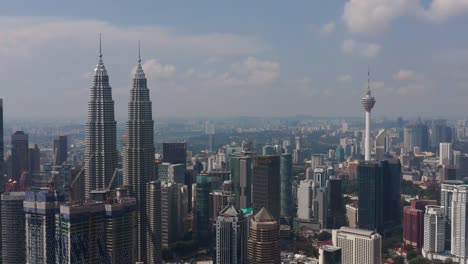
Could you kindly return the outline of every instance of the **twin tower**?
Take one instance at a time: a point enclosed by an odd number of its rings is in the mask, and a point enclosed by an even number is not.
[[[147,199],[147,184],[154,179],[155,172],[154,153],[154,122],[152,116],[152,105],[145,75],[141,65],[140,51],[138,61],[134,76],[128,106],[128,120],[126,128],[127,139],[123,153],[123,183],[128,189],[130,195],[137,199],[137,213],[138,217],[137,224],[137,260],[147,263],[147,252],[146,248],[148,232]],[[100,40],[99,60],[93,74],[93,84],[90,91],[88,106],[88,114],[86,126],[85,175],[85,199],[91,199],[94,192],[106,192],[115,187],[114,179],[118,169],[118,157],[116,143],[116,124],[114,110],[114,103],[108,74],[102,59],[101,41]]]

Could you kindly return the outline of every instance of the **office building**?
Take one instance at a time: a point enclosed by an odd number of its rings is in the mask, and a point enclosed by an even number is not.
[[[424,216],[426,209],[424,208],[428,205],[437,205],[437,201],[433,200],[412,200],[409,206],[405,206],[403,209],[403,242],[408,245],[411,245],[421,250],[424,242]]]
[[[281,192],[280,183],[280,156],[257,156],[255,165],[253,171],[253,206],[254,214],[260,211],[263,206],[271,213],[275,219],[280,219],[280,208],[281,204],[280,197]]]
[[[45,190],[26,192],[24,201],[26,244],[26,263],[34,263],[55,264],[56,262],[55,250],[56,244],[55,233],[56,229],[55,220],[56,213],[59,212],[60,204],[64,203],[64,196],[50,190],[45,189]]]
[[[233,187],[233,191],[235,195],[236,199],[235,205],[239,208],[252,208],[252,157],[244,155],[233,155],[230,160],[230,164],[231,178]]]
[[[344,203],[342,189],[342,180],[335,177],[330,177],[328,181],[328,199],[327,204],[328,208],[327,217],[327,228],[332,229],[337,229],[346,224],[345,206]]]
[[[4,138],[3,119],[3,100],[4,99],[0,98],[0,175],[3,182],[3,174],[6,174],[4,160]],[[3,183],[0,186],[2,192],[4,191],[3,188],[4,188]]]
[[[102,60],[101,44],[100,43],[99,60],[94,72],[93,79],[93,85],[90,90],[88,105],[88,117],[86,125],[86,132],[85,141],[86,145],[85,152],[85,198],[91,198],[90,192],[94,190],[103,190],[107,188],[114,173],[117,166],[116,129],[116,122],[114,116],[114,102],[112,98],[112,89],[109,83],[109,76]]]
[[[185,172],[186,168],[185,164],[171,164],[168,169],[168,181],[171,182],[181,184],[185,184]]]
[[[348,226],[352,228],[358,228],[358,218],[359,214],[358,213],[359,209],[356,207],[352,205],[347,204],[345,207],[346,207],[346,217],[348,222]]]
[[[424,237],[423,250],[426,252],[442,252],[445,247],[445,228],[444,213],[443,209],[439,206],[433,205],[428,205],[425,212],[424,219]]]
[[[267,208],[263,207],[258,212],[251,220],[248,243],[248,263],[269,264],[281,264],[279,241],[279,225],[272,214],[271,214]]]
[[[430,143],[432,150],[436,150],[441,142],[451,142],[452,140],[452,132],[451,128],[447,125],[447,120],[441,119],[435,119],[437,120],[432,120],[431,125],[431,137]]]
[[[17,131],[12,135],[11,140],[12,147],[11,150],[11,171],[9,176],[10,178],[19,182],[21,175],[24,171],[30,171],[29,150],[28,135],[21,131]]]
[[[452,143],[440,143],[439,152],[439,164],[442,165],[452,165],[453,163],[453,158]]]
[[[183,234],[183,220],[185,216],[183,213],[183,203],[181,193],[181,187],[179,184],[170,182],[161,182],[161,229],[162,247],[168,248],[170,244],[171,244],[182,238]]]
[[[282,154],[280,158],[280,167],[281,189],[281,216],[290,217],[293,215],[294,206],[293,202],[292,191],[292,154]]]
[[[339,162],[343,162],[345,159],[345,154],[344,149],[343,147],[339,145],[339,147],[338,145],[335,151],[335,159]]]
[[[358,194],[359,220],[359,227],[363,229],[383,231],[394,227],[400,225],[400,186],[402,177],[400,160],[395,159],[381,161],[361,162],[358,168],[358,178],[359,190]]]
[[[464,154],[460,154],[462,155],[456,155],[455,158],[455,165],[457,169],[457,179],[463,179],[466,177],[468,177],[468,156]]]
[[[210,220],[210,205],[209,203],[210,193],[212,189],[212,183],[216,181],[216,178],[211,176],[208,174],[204,174],[202,173],[196,177],[196,186],[195,209],[195,226],[194,230],[195,235],[202,245],[210,245],[212,238],[212,226]]]
[[[128,186],[131,195],[136,198],[138,208],[137,213],[137,243],[139,251],[137,254],[137,260],[143,262],[147,262],[147,249],[146,245],[148,232],[147,227],[147,183],[155,179],[155,165],[154,156],[155,152],[154,145],[154,122],[152,118],[152,105],[145,75],[141,65],[141,58],[139,57],[133,80],[133,84],[130,93],[130,100],[128,104],[128,119],[126,129],[126,133],[128,138],[124,150],[123,178],[125,186]]]
[[[245,218],[242,211],[237,209],[232,203],[228,203],[228,205],[221,211],[216,219],[216,263],[222,264],[247,263],[248,256],[247,249],[248,234],[249,234],[247,218]]]
[[[440,180],[441,182],[449,180],[457,180],[457,167],[453,165],[442,165],[442,167],[440,167]]]
[[[365,112],[366,120],[365,125],[366,123],[365,130],[365,160],[368,161],[371,159],[371,111],[374,106],[376,102],[375,98],[371,95],[370,84],[370,76],[368,76],[368,86],[366,96],[362,97],[361,102],[364,108]],[[370,72],[368,72],[368,75],[370,75]]]
[[[148,216],[148,228],[147,245],[146,243],[147,251],[147,259],[148,263],[161,264],[162,262],[162,249],[161,210],[161,181],[152,181],[147,184],[147,198],[148,200],[147,204]]]
[[[419,123],[415,123],[417,124],[413,124],[407,125],[404,129],[404,150],[406,153],[413,152],[415,147],[419,147],[421,151],[427,151],[429,147],[429,133],[428,128],[425,124]]]
[[[67,161],[68,157],[68,137],[65,135],[58,135],[54,137],[53,144],[53,148],[55,160],[54,163],[56,165],[61,165]]]
[[[344,227],[333,231],[332,236],[333,246],[342,248],[342,264],[368,264],[381,263],[381,257],[382,237],[378,233],[374,231]]]
[[[29,148],[29,160],[30,164],[29,166],[30,170],[29,171],[31,175],[41,172],[40,155],[40,150],[37,144],[36,144],[31,148]]]
[[[326,246],[321,246],[319,249],[319,264],[341,264],[342,262],[342,251],[340,247],[337,247],[329,245],[324,245]]]
[[[163,143],[163,162],[165,162],[173,164],[186,164],[186,156],[187,158],[186,150],[187,148],[186,143]]]
[[[2,194],[1,195],[1,229],[2,237],[1,235],[2,251],[2,263],[26,263],[26,250],[25,246],[26,244],[25,237],[26,239],[25,228],[25,214],[23,210],[23,204],[25,196],[25,192],[7,192]]]

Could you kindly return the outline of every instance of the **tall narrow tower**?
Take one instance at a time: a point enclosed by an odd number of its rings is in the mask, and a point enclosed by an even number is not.
[[[368,71],[368,87],[366,95],[362,97],[361,102],[363,106],[366,113],[366,117],[365,138],[365,160],[367,161],[371,160],[370,130],[371,122],[371,111],[374,106],[376,102],[375,98],[371,95],[370,84],[370,71]]]
[[[86,125],[86,139],[85,162],[85,197],[88,199],[92,190],[103,190],[107,187],[117,166],[116,129],[116,122],[114,116],[114,102],[112,99],[112,93],[107,72],[102,60],[101,43],[101,38],[100,40],[99,61],[94,71],[93,82],[93,86],[91,87],[88,105],[88,119]]]
[[[152,118],[152,104],[150,100],[149,90],[147,87],[147,80],[141,65],[141,59],[139,54],[138,65],[133,80],[133,85],[130,91],[130,100],[128,106],[128,120],[126,129],[128,138],[125,149],[124,168],[124,184],[129,187],[130,193],[132,196],[136,197],[138,209],[137,214],[137,243],[138,247],[137,260],[142,262],[147,263],[147,228],[148,224],[147,209],[147,184],[154,179],[155,168],[154,155],[154,139],[153,134],[154,128],[154,122]]]

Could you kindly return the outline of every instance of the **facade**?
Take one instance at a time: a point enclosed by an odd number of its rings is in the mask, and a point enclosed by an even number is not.
[[[90,90],[88,105],[88,117],[86,125],[86,135],[85,140],[86,144],[85,153],[85,198],[91,198],[90,192],[94,190],[103,190],[107,188],[117,166],[116,129],[116,122],[114,116],[114,102],[112,98],[112,89],[109,83],[109,77],[102,60],[102,54],[100,49],[99,61],[94,71],[93,80],[93,85]]]
[[[442,165],[452,165],[453,163],[453,158],[452,143],[440,143],[439,152],[439,164]]]
[[[297,214],[297,218],[301,220],[308,221],[312,221],[313,217],[314,210],[313,205],[313,200],[314,196],[313,195],[315,187],[315,184],[313,180],[301,180],[300,183],[297,193],[297,201],[298,205]]]
[[[358,176],[359,190],[358,194],[359,220],[359,227],[363,229],[383,231],[400,224],[400,199],[401,167],[399,160],[385,160],[380,162],[374,161],[370,162],[366,161],[359,164],[358,171]]]
[[[252,204],[252,157],[245,155],[233,155],[230,159],[230,164],[231,178],[233,186],[233,190],[236,197],[235,205],[239,208],[251,208]]]
[[[370,84],[370,77],[369,75],[368,87],[366,95],[361,99],[361,102],[364,108],[365,112],[366,121],[365,132],[365,160],[367,161],[371,160],[371,132],[370,134],[371,128],[371,111],[374,106],[376,102],[375,98],[371,95]]]
[[[468,202],[468,185],[459,185],[453,190],[452,203],[451,233],[451,251],[452,255],[463,258],[468,258],[468,237],[466,231],[468,228],[467,210]]]
[[[425,210],[426,205],[437,205],[437,201],[433,200],[412,200],[410,206],[405,206],[403,209],[403,242],[408,245],[411,245],[421,250],[424,242],[424,216],[426,209]]]
[[[161,229],[162,247],[167,247],[171,244],[182,238],[183,234],[183,221],[185,216],[184,213],[182,197],[180,184],[161,182]]]
[[[451,128],[447,126],[447,120],[441,119],[435,119],[437,120],[432,120],[431,125],[431,139],[430,144],[432,149],[434,150],[438,148],[440,143],[443,142],[451,142],[452,137]]]
[[[12,147],[11,150],[11,171],[9,177],[14,180],[19,181],[21,174],[25,171],[30,171],[29,152],[28,134],[26,134],[22,131],[17,131],[12,135],[11,140]]]
[[[263,207],[267,208],[276,219],[280,219],[280,209],[281,205],[280,196],[281,192],[280,183],[280,156],[257,156],[255,165],[253,171],[253,209],[255,215]]]
[[[446,240],[446,247],[448,248],[451,243],[450,236],[451,238],[452,222],[452,212],[453,196],[457,189],[457,187],[463,185],[463,181],[453,180],[451,181],[443,181],[441,184],[441,201],[440,206],[443,208],[444,212],[445,228],[446,232],[445,236]]]
[[[333,246],[342,248],[342,264],[368,264],[381,263],[381,257],[382,237],[374,231],[344,227],[339,228],[341,229],[333,230],[332,236]]]
[[[327,218],[328,216],[327,224],[327,228],[332,229],[337,229],[346,224],[345,207],[343,199],[342,188],[342,180],[334,177],[330,177],[328,181],[328,208]]]
[[[186,150],[187,148],[186,143],[163,143],[163,162],[165,162],[173,164],[186,164],[186,156],[187,158]]]
[[[162,234],[161,225],[161,185],[160,181],[152,181],[147,184],[148,202],[147,201],[148,218],[148,223],[147,250],[147,259],[148,263],[161,264],[162,262],[162,241],[161,232]]]
[[[54,137],[53,144],[53,148],[55,160],[55,165],[61,165],[67,161],[68,157],[68,137],[65,135],[58,135]]]
[[[456,166],[452,165],[442,165],[442,167],[440,169],[440,180],[441,182],[449,180],[457,180],[457,175],[458,171]]]
[[[236,209],[234,205],[228,204],[219,214],[216,220],[216,263],[223,264],[238,264],[247,263],[247,259],[248,223],[247,224],[248,219],[244,217],[242,211]]]
[[[292,154],[282,154],[280,158],[280,162],[281,194],[281,216],[291,217],[293,213],[294,207],[292,193]]]
[[[248,243],[248,263],[265,264],[281,264],[279,241],[279,224],[267,208],[263,207],[258,212],[253,218],[250,223],[250,227]]]
[[[209,202],[210,194],[212,187],[212,183],[217,179],[207,174],[201,174],[196,177],[196,189],[195,216],[195,234],[198,240],[203,245],[209,245],[212,241],[212,226],[210,222],[210,206]]]
[[[404,149],[406,153],[413,152],[415,147],[419,147],[421,151],[427,151],[429,147],[429,133],[428,128],[425,124],[419,123],[411,124],[405,127],[404,128]]]
[[[442,252],[445,248],[445,228],[444,213],[443,209],[439,206],[432,205],[428,205],[425,212],[424,219],[424,243],[423,248],[425,252]]]
[[[40,150],[37,144],[36,144],[31,148],[29,148],[29,158],[30,166],[29,164],[30,172],[29,170],[30,175],[32,175],[40,172],[41,171],[40,162]]]
[[[4,99],[0,98],[0,173],[3,178],[3,174],[5,174],[4,157],[4,140],[3,121],[3,100]],[[0,186],[1,188],[5,188],[2,186]],[[1,191],[3,192],[4,190],[2,189]]]
[[[56,246],[55,233],[56,229],[55,220],[55,215],[59,210],[60,204],[64,202],[64,196],[50,190],[44,190],[26,192],[24,203],[25,220],[26,244],[26,262],[31,264],[35,263],[48,264],[56,264],[55,248]]]
[[[133,80],[133,85],[130,91],[130,100],[128,104],[128,118],[126,130],[127,136],[127,141],[124,150],[124,172],[123,176],[124,185],[128,187],[131,195],[137,199],[137,204],[138,208],[137,213],[137,243],[138,247],[137,260],[143,262],[147,262],[147,249],[146,245],[148,232],[147,227],[147,183],[155,179],[154,140],[154,122],[152,118],[152,105],[145,75],[141,65],[141,59],[139,58]]]
[[[23,204],[25,196],[25,192],[6,192],[1,195],[1,229],[2,237],[1,235],[2,251],[2,263],[26,263],[26,251],[25,247],[26,243],[25,238],[25,215],[23,209]]]
[[[466,177],[468,177],[468,156],[466,155],[459,155],[455,156],[455,165],[457,169],[457,179],[462,179]]]

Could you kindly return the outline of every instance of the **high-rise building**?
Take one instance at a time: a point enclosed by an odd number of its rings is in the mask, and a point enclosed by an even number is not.
[[[3,100],[4,99],[0,98],[0,174],[1,178],[0,178],[3,182],[3,174],[5,174],[4,159],[4,141],[3,137],[4,133],[3,128]],[[3,192],[4,190],[2,189],[1,191]],[[3,188],[3,186],[0,186],[1,187]]]
[[[175,164],[186,164],[186,160],[187,154],[186,155],[187,148],[186,143],[163,143],[163,162],[165,162]]]
[[[161,225],[161,185],[160,181],[152,181],[147,184],[147,197],[148,201],[147,205],[148,215],[148,223],[147,250],[148,257],[147,258],[148,263],[162,264],[162,239],[161,232],[162,234]]]
[[[405,127],[404,130],[404,148],[405,152],[413,152],[415,147],[419,147],[421,151],[427,151],[429,147],[429,135],[428,128],[425,124],[419,123],[415,123],[417,124],[411,124]]]
[[[342,264],[346,264],[381,263],[381,257],[382,237],[376,232],[367,230],[344,227],[333,231],[332,236],[333,246],[342,248]]]
[[[445,246],[445,228],[444,213],[443,209],[439,206],[433,205],[428,205],[425,212],[424,219],[424,237],[423,250],[426,252],[440,252],[444,250]]]
[[[233,155],[230,160],[230,164],[231,178],[234,192],[236,199],[235,205],[239,208],[251,208],[252,204],[252,196],[251,198],[252,190],[252,157],[243,155]]]
[[[11,150],[11,168],[10,178],[15,179],[13,180],[19,181],[21,174],[25,171],[29,171],[30,169],[29,154],[29,150],[28,135],[21,131],[17,131],[12,135],[11,140],[12,147]]]
[[[181,214],[182,197],[181,196],[180,187],[178,184],[169,182],[161,182],[161,227],[162,247],[168,248],[170,244],[171,244],[182,238],[182,233],[180,229],[183,227],[183,223],[184,215]]]
[[[464,179],[462,178],[468,177],[468,156],[463,154],[455,156],[455,165],[457,169],[457,179]]]
[[[269,264],[277,264],[281,263],[279,243],[279,224],[266,207],[262,207],[250,222],[250,227],[248,243],[248,263]]]
[[[198,240],[203,245],[209,245],[212,241],[212,226],[210,220],[210,205],[209,203],[210,193],[212,189],[212,183],[216,181],[216,178],[211,176],[207,174],[202,173],[196,177],[196,189],[195,216],[195,234]]]
[[[282,154],[280,158],[280,166],[281,188],[281,216],[291,217],[293,213],[294,207],[292,193],[292,154]]]
[[[435,119],[437,120],[432,120],[431,125],[431,138],[430,143],[432,150],[436,150],[441,142],[451,142],[452,140],[452,132],[451,128],[447,125],[447,120],[443,119]]]
[[[345,207],[343,198],[342,187],[342,180],[335,177],[331,177],[328,181],[328,200],[327,204],[328,208],[327,218],[328,216],[327,224],[327,228],[334,229],[340,228],[340,227],[345,225],[346,223]]]
[[[450,237],[451,239],[452,221],[452,214],[453,196],[456,191],[457,187],[463,185],[463,181],[455,180],[449,180],[441,182],[441,201],[440,206],[443,208],[444,212],[445,227],[446,235],[445,233],[446,243],[445,241],[446,249],[450,247],[451,242]]]
[[[326,245],[319,248],[319,264],[341,264],[342,262],[342,251],[340,247],[337,247],[329,245]]]
[[[424,219],[425,209],[426,205],[437,205],[437,201],[433,200],[412,200],[410,206],[405,206],[403,209],[403,242],[408,245],[411,245],[421,250],[423,245],[424,239]]]
[[[31,148],[29,148],[29,158],[30,166],[29,164],[30,171],[29,171],[31,175],[38,173],[41,171],[40,156],[40,150],[37,144],[33,144],[35,145]]]
[[[54,137],[53,144],[53,149],[55,157],[55,162],[54,160],[55,165],[61,165],[67,161],[68,155],[68,137],[65,135],[58,135]]]
[[[109,83],[109,76],[102,60],[101,44],[100,42],[99,61],[94,71],[93,80],[93,85],[90,90],[88,105],[88,117],[86,125],[86,135],[85,139],[86,143],[85,154],[85,198],[91,198],[90,192],[94,190],[103,190],[107,188],[114,173],[117,166],[116,129],[116,122],[114,116],[114,102],[112,98],[112,89]]]
[[[457,167],[453,165],[442,165],[442,167],[440,167],[440,180],[441,182],[449,180],[457,180]]]
[[[366,117],[365,138],[365,160],[367,161],[371,160],[371,128],[371,111],[374,106],[376,102],[375,98],[371,95],[370,84],[370,72],[368,72],[368,86],[366,95],[361,99],[361,102],[363,106],[366,113]]]
[[[154,140],[154,122],[152,118],[152,104],[147,84],[147,80],[141,64],[141,58],[139,57],[133,80],[133,84],[130,93],[130,100],[128,104],[128,118],[126,132],[128,138],[124,150],[124,185],[128,187],[131,195],[136,198],[138,207],[137,214],[137,242],[138,248],[137,261],[147,262],[147,249],[146,245],[148,232],[147,227],[147,183],[155,179]]]
[[[26,243],[25,238],[25,215],[23,209],[23,203],[25,196],[25,192],[7,192],[2,194],[1,195],[1,221],[2,225],[1,227],[2,237],[2,263],[26,263],[26,251],[25,247]]]
[[[56,231],[55,218],[56,214],[59,210],[60,204],[64,202],[64,196],[50,190],[44,190],[26,192],[24,203],[26,242],[26,262],[31,263],[56,264],[56,259],[55,250],[56,246],[55,231]]]
[[[439,154],[439,164],[442,165],[452,165],[453,163],[453,158],[452,143],[448,143],[444,142],[446,143],[440,143]]]
[[[453,189],[452,204],[451,227],[451,254],[463,258],[468,258],[468,237],[465,231],[468,229],[468,219],[466,214],[468,206],[468,185],[460,185]]]
[[[276,219],[280,219],[280,208],[281,204],[280,197],[281,192],[280,183],[280,156],[257,156],[255,165],[253,171],[253,206],[254,214],[260,211],[262,207],[266,207]]]
[[[229,203],[219,214],[216,220],[216,263],[223,264],[235,264],[247,263],[248,256],[247,251],[247,244],[249,231],[248,228],[249,224],[247,218],[245,218],[241,210],[236,209],[232,203]]]
[[[394,160],[374,161],[369,162],[367,161],[359,163],[358,172],[358,176],[359,190],[358,194],[359,220],[359,227],[365,229],[383,231],[394,227],[400,224],[400,201],[401,167],[399,160],[393,159]]]

